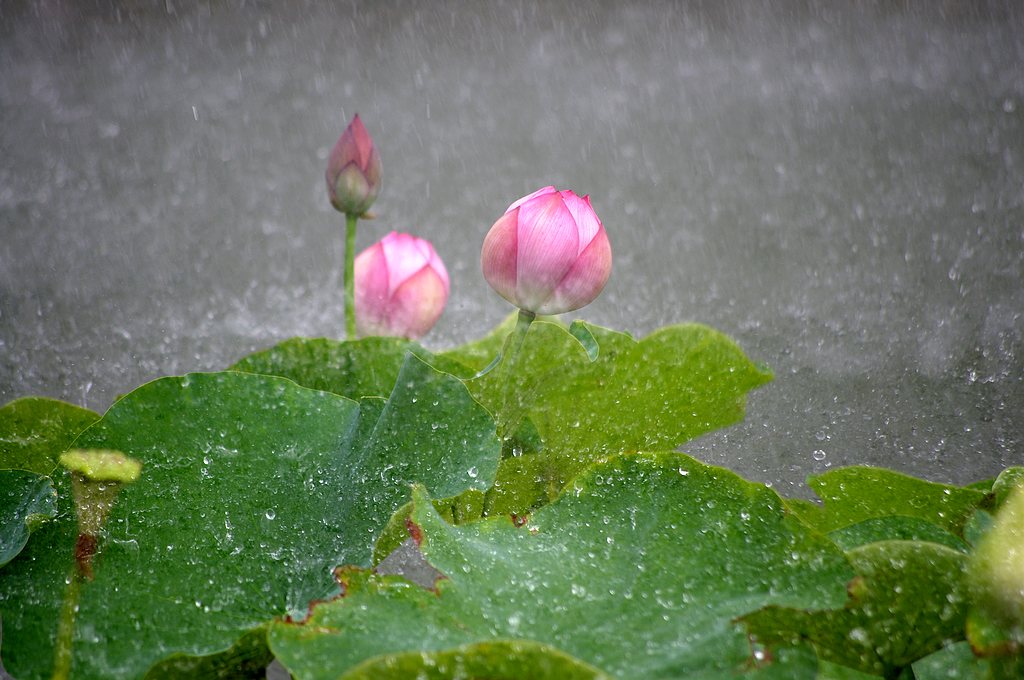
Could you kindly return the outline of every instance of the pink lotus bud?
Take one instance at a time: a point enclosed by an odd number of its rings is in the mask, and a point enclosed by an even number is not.
[[[392,232],[380,241],[358,255],[354,262],[355,304],[356,324],[359,335],[386,335],[419,338],[430,330],[441,315],[449,295],[449,277],[445,267],[430,242],[404,233]]]
[[[380,190],[381,162],[373,141],[357,114],[338,140],[329,157],[326,178],[330,201],[334,208],[343,213],[361,216],[368,210],[375,200]]]
[[[522,309],[539,314],[559,314],[577,309],[591,303],[602,290],[610,276],[612,257],[608,237],[587,196],[580,198],[571,190],[558,191],[551,185],[515,201],[492,227],[485,238],[481,258],[484,277],[499,295]]]

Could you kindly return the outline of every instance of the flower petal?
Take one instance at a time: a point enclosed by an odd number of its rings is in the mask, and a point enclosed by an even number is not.
[[[517,278],[516,293],[520,307],[533,311],[550,296],[576,260],[578,252],[578,238],[576,222],[558,192],[547,195],[541,195],[523,204],[519,207]]]
[[[505,214],[495,222],[484,239],[481,256],[481,266],[482,272],[489,285],[504,298],[513,304],[517,304],[515,295],[518,248],[517,238],[518,210],[514,210]]]
[[[392,297],[397,289],[404,284],[406,280],[428,264],[432,248],[424,241],[408,234],[393,231],[383,238],[381,243],[388,268],[388,298]]]
[[[388,288],[388,268],[382,244],[379,242],[360,253],[354,261],[355,309],[358,335],[373,335],[380,334],[382,325],[386,320],[385,312],[389,295]]]
[[[546,186],[528,195],[521,198],[514,202],[507,208],[506,213],[510,212],[514,209],[531,200],[537,197],[554,193],[558,193],[554,186]]]
[[[344,140],[347,149],[351,154],[351,158],[359,165],[360,169],[365,170],[369,163],[371,154],[374,150],[373,142],[359,115],[355,114],[353,119],[342,135],[339,144]]]
[[[584,251],[602,227],[601,223],[590,203],[589,196],[580,197],[570,190],[565,190],[560,192],[567,207],[570,211],[577,224],[579,239],[579,254]]]
[[[536,312],[542,314],[558,314],[578,309],[592,302],[600,293],[606,284],[611,273],[612,259],[610,243],[602,226],[594,237],[556,288],[552,294]]]
[[[420,270],[406,280],[396,291],[389,304],[389,335],[396,335],[414,339],[421,337],[431,329],[442,314],[448,295],[446,283],[431,266],[424,265]]]

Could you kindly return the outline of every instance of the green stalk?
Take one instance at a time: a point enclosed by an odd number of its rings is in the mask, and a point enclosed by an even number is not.
[[[519,424],[520,418],[509,419],[508,415],[511,409],[513,396],[515,389],[514,383],[520,369],[519,365],[520,351],[524,342],[530,326],[536,317],[535,313],[520,308],[518,315],[516,325],[509,337],[508,352],[505,362],[504,375],[505,391],[502,412],[502,423],[499,427],[498,433],[502,440],[506,440],[513,435]]]
[[[81,577],[77,568],[73,568],[67,583],[57,631],[54,662],[53,680],[66,680],[70,677],[75,620],[79,604]]]
[[[517,361],[519,353],[524,341],[530,326],[536,317],[535,313],[523,309],[519,309],[516,325],[510,335],[511,340],[509,351],[508,364],[511,370]]]
[[[348,340],[354,340],[356,336],[354,293],[354,272],[355,244],[358,215],[351,213],[346,213],[346,233],[344,273],[345,319],[346,336]]]

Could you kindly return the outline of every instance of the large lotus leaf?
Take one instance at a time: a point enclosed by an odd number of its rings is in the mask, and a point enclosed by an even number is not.
[[[45,475],[52,471],[60,454],[65,451],[77,435],[98,419],[99,415],[89,410],[58,400],[32,397],[15,400],[0,408],[0,469],[23,469]]]
[[[964,530],[964,539],[966,543],[972,547],[977,547],[985,535],[992,527],[995,521],[993,515],[983,509],[979,509],[974,512],[965,525]]]
[[[502,458],[499,463],[494,487],[484,492],[472,490],[453,498],[434,500],[435,509],[449,522],[459,524],[481,518],[501,515],[522,520],[532,511],[556,498],[569,480],[568,475],[576,463],[548,452],[543,452],[538,455],[527,455]],[[374,552],[374,561],[378,562],[408,538],[406,520],[412,508],[411,503],[402,507],[392,517],[377,543]]]
[[[772,606],[743,618],[755,639],[769,643],[803,640],[813,642],[823,659],[862,671],[892,677],[917,660],[940,649],[951,640],[962,639],[968,604],[964,573],[968,557],[962,553],[934,543],[907,541],[887,541],[868,544],[847,553],[859,576],[850,583],[850,601],[843,608],[819,611]]]
[[[344,680],[407,680],[412,677],[418,680],[449,680],[455,678],[483,678],[493,680],[613,680],[610,676],[549,646],[523,640],[496,640],[435,652],[409,652],[370,659],[343,675]]]
[[[255,680],[264,680],[269,677],[267,667],[273,660],[266,643],[266,625],[248,631],[230,649],[216,654],[196,657],[181,655],[176,655],[159,662],[150,668],[145,676],[145,680],[240,680],[248,678]]]
[[[968,544],[963,540],[934,524],[921,518],[890,515],[882,517],[873,518],[842,527],[828,533],[829,538],[845,551],[870,543],[889,540],[929,541],[966,553],[970,551]]]
[[[579,454],[591,461],[605,455],[656,448],[674,448],[699,435],[743,419],[747,392],[771,379],[771,375],[755,366],[730,338],[707,327],[694,324],[664,327],[638,342],[628,335],[588,324],[576,324],[589,332],[599,347],[598,356],[567,329],[553,323],[539,321],[532,324],[517,357],[506,356],[500,367],[469,383],[470,391],[497,417],[499,424],[512,428],[526,416],[533,423],[548,449]],[[515,370],[509,371],[509,362],[515,362]],[[511,387],[505,382],[511,373]]]
[[[469,378],[490,366],[494,365],[495,360],[499,359],[507,339],[516,326],[519,312],[515,311],[508,315],[484,337],[450,349],[437,352],[433,356],[446,360],[450,360],[462,365],[468,369],[459,373],[459,377]],[[564,323],[559,316],[540,315],[535,317],[535,321],[542,321],[565,327]],[[578,321],[573,324],[583,323]]]
[[[967,641],[961,641],[949,645],[914,663],[913,668],[915,680],[990,680],[994,677],[992,673],[992,665],[989,660],[976,657]],[[1013,675],[1007,675],[1008,679]]]
[[[64,452],[79,433],[99,418],[98,414],[62,401],[45,398],[24,398],[10,402],[0,409],[0,566],[6,564],[22,550],[32,532],[55,514],[55,491],[51,482],[46,476],[55,468],[57,456]]]
[[[518,356],[513,359],[507,346],[502,364],[485,375],[467,382],[473,395],[495,415],[505,436],[515,434],[485,505],[486,512],[524,514],[552,499],[566,482],[598,458],[623,452],[676,447],[702,434],[737,422],[743,418],[747,392],[771,379],[771,375],[754,365],[729,337],[704,326],[694,324],[665,327],[639,341],[625,334],[577,321],[569,329],[548,321],[533,322]],[[534,429],[544,446],[520,446]]]
[[[819,665],[818,674],[816,680],[877,680],[882,677],[875,674],[867,673],[844,666],[823,660],[819,660]]]
[[[835,607],[846,600],[845,584],[854,575],[844,555],[832,543],[787,514],[780,498],[771,490],[677,453],[623,455],[597,464],[575,480],[555,502],[538,510],[524,526],[502,516],[457,526],[444,522],[421,487],[414,492],[411,531],[428,561],[445,576],[430,591],[393,576],[381,576],[361,569],[340,570],[345,596],[316,606],[305,623],[274,623],[269,640],[276,657],[301,679],[336,678],[370,660],[422,653],[429,655],[487,642],[521,639],[546,644],[616,678],[731,677],[769,660],[765,673],[790,665],[776,677],[813,677],[816,664],[804,654],[752,649],[735,618],[770,604],[812,608]]]
[[[981,491],[926,481],[883,468],[853,466],[834,470],[808,478],[808,483],[825,504],[821,506],[805,502],[788,502],[789,508],[807,523],[823,532],[829,532],[867,520],[891,516],[897,516],[923,519],[957,536],[962,537],[964,526],[979,504],[985,500],[986,494]]]
[[[484,337],[451,349],[435,353],[435,355],[452,360],[467,367],[468,371],[464,372],[460,377],[469,377],[488,366],[501,352],[509,335],[515,329],[518,312],[513,312],[507,316]],[[549,319],[553,322],[558,323],[553,319]]]
[[[71,572],[71,556],[77,533],[69,475],[63,468],[56,470],[52,478],[56,493],[57,517],[38,528],[22,551],[0,571],[0,616],[3,626],[3,663],[9,674],[19,679],[48,677],[53,665],[53,641],[57,627],[58,613],[65,589],[65,579]]]
[[[28,540],[30,532],[34,530],[43,522],[54,517],[56,513],[56,492],[49,478],[35,473],[22,470],[0,470],[0,568],[12,560],[22,549]]]
[[[492,680],[612,680],[613,676],[604,673],[549,646],[525,640],[498,640],[435,652],[411,652],[373,658],[345,673],[340,680],[464,680],[468,678],[484,678]],[[741,677],[751,680],[795,680],[816,678],[814,672],[818,665],[813,651],[800,648],[779,650],[779,657],[769,664],[759,667],[751,665]]]
[[[452,360],[438,359],[418,344],[404,339],[384,337],[370,337],[352,341],[343,341],[321,338],[294,338],[244,358],[232,366],[231,370],[285,377],[305,387],[327,391],[354,399],[370,396],[385,397],[390,394],[407,355],[411,353],[439,369],[451,373],[465,373],[465,368]]]
[[[123,489],[108,521],[93,581],[83,585],[77,625],[73,673],[76,678],[137,677],[158,660],[175,655],[201,656],[228,650],[242,635],[276,615],[304,613],[310,600],[337,593],[330,569],[339,564],[369,565],[373,541],[392,512],[408,498],[409,483],[419,480],[440,496],[491,485],[500,448],[490,416],[471,398],[461,382],[409,356],[389,400],[369,399],[359,403],[330,393],[307,389],[281,378],[232,372],[159,379],[120,399],[101,420],[79,437],[76,446],[118,449],[144,462],[141,479]],[[61,587],[70,567],[75,522],[64,508],[65,521],[50,522],[48,540],[36,539],[0,573],[0,604],[8,630],[5,661],[11,673],[21,679],[47,675]]]

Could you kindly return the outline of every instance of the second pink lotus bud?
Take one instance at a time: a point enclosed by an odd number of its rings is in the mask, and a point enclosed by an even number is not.
[[[449,277],[445,267],[430,242],[404,233],[392,232],[355,258],[354,269],[356,326],[359,336],[378,335],[397,336],[415,339],[427,333],[441,316],[449,294]]]
[[[524,310],[538,314],[558,314],[575,310],[593,301],[605,286],[611,271],[612,255],[608,237],[587,196],[580,197],[570,190],[559,191],[550,185],[514,202],[492,227],[484,240],[481,259],[483,275],[492,288],[507,300]]]

